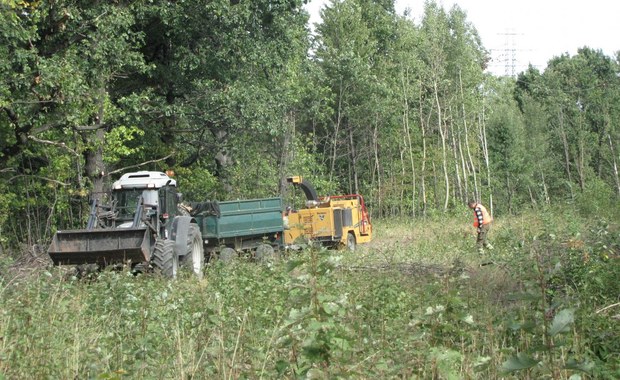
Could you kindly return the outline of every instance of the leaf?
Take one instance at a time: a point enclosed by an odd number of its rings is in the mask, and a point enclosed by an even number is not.
[[[588,373],[592,371],[594,369],[595,365],[593,362],[586,360],[579,362],[573,358],[569,359],[569,361],[568,359],[564,368],[566,369],[577,370],[582,371]]]
[[[492,358],[489,356],[482,356],[477,358],[473,365],[474,365],[475,372],[476,371],[480,371],[484,370],[488,367],[490,363]]]
[[[286,370],[288,370],[290,365],[288,361],[282,360],[278,360],[276,363],[275,367],[278,374],[282,375],[284,374]]]
[[[537,325],[535,321],[529,320],[522,322],[515,321],[511,321],[507,324],[508,328],[515,332],[519,330],[522,330],[526,332],[531,332],[535,329]]]
[[[474,319],[472,315],[470,314],[463,318],[462,317],[462,321],[470,325],[473,325],[474,323]]]
[[[537,365],[539,362],[530,356],[524,353],[520,353],[510,358],[502,364],[502,370],[506,372],[512,372],[520,370],[527,369],[531,368]]]
[[[441,378],[450,379],[448,380],[460,378],[458,373],[463,357],[460,352],[443,347],[431,347],[429,355],[437,364],[437,367]]]
[[[286,267],[288,272],[290,272],[294,270],[296,268],[304,263],[302,260],[290,260],[289,262],[288,260]]]
[[[557,335],[557,334],[570,331],[570,326],[574,321],[574,309],[564,309],[555,316],[550,329],[549,333],[552,337]]]

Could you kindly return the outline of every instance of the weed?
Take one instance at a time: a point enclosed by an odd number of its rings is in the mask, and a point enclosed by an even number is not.
[[[0,378],[179,378],[420,378],[584,378],[611,379],[620,377],[620,334],[617,328],[620,267],[618,224],[602,220],[586,222],[576,211],[549,209],[537,214],[497,218],[491,233],[495,248],[491,253],[495,265],[480,267],[468,218],[435,217],[419,225],[375,221],[376,239],[355,252],[327,250],[311,246],[279,262],[260,264],[240,260],[228,265],[210,263],[202,280],[183,275],[174,281],[148,274],[136,276],[128,271],[103,271],[93,280],[73,279],[57,268],[36,270],[29,276],[8,277],[3,266],[0,294]]]

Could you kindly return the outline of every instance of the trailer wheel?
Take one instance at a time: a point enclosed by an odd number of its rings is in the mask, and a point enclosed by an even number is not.
[[[219,254],[219,260],[220,260],[225,263],[228,263],[232,261],[238,257],[237,253],[234,249],[229,247],[224,247],[226,248],[222,248]]]
[[[204,257],[204,252],[200,230],[196,224],[193,223],[189,225],[187,250],[184,256],[183,256],[181,264],[183,268],[191,270],[198,279],[203,279]]]
[[[274,247],[268,244],[261,244],[256,248],[255,257],[256,261],[271,261],[279,259],[274,249]]]
[[[172,240],[167,240],[157,239],[154,248],[151,262],[158,272],[159,272],[166,277],[171,278],[176,278],[179,264],[178,257],[174,250],[175,246],[175,242]]]
[[[354,233],[350,232],[349,232],[347,236],[347,249],[350,251],[355,251],[356,247],[356,239]]]

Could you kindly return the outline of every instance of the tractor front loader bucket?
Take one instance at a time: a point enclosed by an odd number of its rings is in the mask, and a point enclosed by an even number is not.
[[[130,228],[126,229],[119,228],[115,229],[99,229],[58,231],[54,236],[48,252],[55,265],[68,265],[97,264],[103,267],[107,265],[129,261],[136,263],[144,262],[150,260],[150,230],[146,228]]]

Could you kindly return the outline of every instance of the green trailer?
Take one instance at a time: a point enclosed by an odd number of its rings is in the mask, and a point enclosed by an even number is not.
[[[209,258],[217,257],[222,260],[227,261],[239,255],[261,259],[272,256],[283,247],[283,234],[282,199],[278,197],[269,198],[215,202],[208,202],[192,205],[192,215],[196,220],[202,235],[204,242],[205,255]]]

